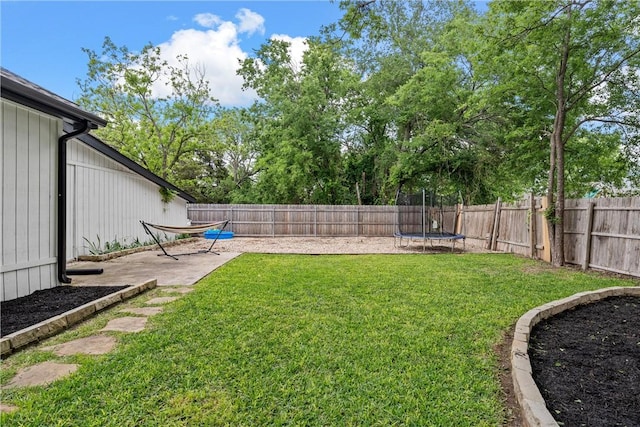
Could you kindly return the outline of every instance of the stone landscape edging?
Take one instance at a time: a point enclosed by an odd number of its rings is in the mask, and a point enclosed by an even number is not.
[[[610,297],[619,296],[633,296],[640,297],[640,286],[635,287],[614,287],[591,291],[578,293],[568,297],[544,304],[525,313],[516,324],[510,355],[512,371],[512,378],[516,399],[522,412],[523,423],[527,427],[558,427],[559,425],[548,410],[544,400],[532,376],[532,369],[528,353],[528,343],[531,332],[534,326],[541,321],[569,309]]]
[[[135,253],[159,249],[160,248],[157,244],[143,246],[97,255],[80,255],[77,257],[78,261],[82,261],[101,262],[128,255]],[[180,239],[162,243],[164,247],[169,247],[181,244],[194,242],[201,239],[197,237],[190,237],[192,238]]]
[[[153,279],[137,285],[130,286],[126,288],[101,298],[95,300],[59,315],[48,319],[44,321],[8,335],[0,339],[0,357],[5,357],[17,350],[30,344],[54,335],[75,324],[91,316],[108,307],[137,295],[147,290],[154,289],[157,285],[157,279]]]

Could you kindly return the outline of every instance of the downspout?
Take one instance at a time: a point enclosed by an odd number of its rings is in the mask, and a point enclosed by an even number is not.
[[[91,130],[89,121],[83,119],[81,128],[70,133],[62,135],[58,140],[58,201],[57,212],[58,216],[57,239],[58,280],[62,283],[69,284],[72,280],[67,276],[66,261],[66,226],[67,214],[66,210],[67,192],[67,175],[66,171],[67,165],[67,148],[66,141]],[[88,274],[99,274],[103,272],[97,272]]]

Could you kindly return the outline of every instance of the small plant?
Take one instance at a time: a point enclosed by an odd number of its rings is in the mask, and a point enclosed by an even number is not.
[[[116,236],[113,241],[109,241],[104,242],[104,248],[100,238],[97,234],[96,236],[96,242],[92,242],[85,237],[82,238],[88,243],[84,247],[88,249],[91,255],[100,255],[145,246],[153,245],[156,242],[150,239],[148,241],[142,242],[137,238],[130,243],[126,244],[126,237],[121,243]],[[155,236],[161,241],[160,235]],[[167,236],[165,235],[165,241]]]
[[[160,192],[162,202],[166,204],[170,203],[175,197],[177,194],[177,192],[168,188],[164,187],[160,187],[159,190],[159,194]]]
[[[91,255],[99,255],[103,253],[101,247],[101,243],[100,238],[97,234],[96,239],[97,237],[97,243],[92,242],[90,241],[85,237],[82,238],[87,242],[88,246],[85,246],[89,251]]]
[[[552,224],[556,224],[559,222],[559,218],[556,215],[556,213],[555,206],[548,206],[543,212],[543,214],[545,218],[548,222]]]

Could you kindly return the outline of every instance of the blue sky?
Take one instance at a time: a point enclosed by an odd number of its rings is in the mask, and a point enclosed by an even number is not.
[[[0,5],[1,27],[1,41],[0,62],[3,67],[67,99],[74,100],[81,94],[75,79],[85,79],[87,68],[87,57],[82,48],[100,52],[105,36],[109,36],[117,46],[124,46],[133,51],[139,50],[148,43],[161,46],[168,56],[186,52],[190,59],[204,64],[212,89],[212,95],[220,100],[222,106],[248,105],[255,95],[241,91],[242,80],[234,74],[238,59],[249,56],[271,37],[283,37],[293,43],[293,54],[301,55],[302,41],[305,37],[318,34],[321,26],[337,21],[342,15],[337,4],[327,0],[305,1],[55,1],[11,1],[1,0]]]
[[[210,83],[213,96],[224,106],[247,106],[255,99],[255,93],[241,91],[242,79],[234,74],[239,60],[246,58],[272,37],[282,38],[292,43],[292,57],[301,57],[306,37],[319,34],[320,27],[338,21],[342,15],[338,3],[327,0],[196,1],[51,1],[0,0],[0,64],[11,71],[69,100],[75,100],[81,93],[75,81],[86,77],[88,59],[82,47],[100,53],[105,36],[109,36],[117,46],[125,46],[132,51],[138,51],[147,43],[159,46],[170,61],[178,54],[187,54],[191,62],[203,65]]]

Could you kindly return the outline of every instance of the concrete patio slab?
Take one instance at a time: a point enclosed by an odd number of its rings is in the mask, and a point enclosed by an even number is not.
[[[71,276],[73,285],[108,285],[112,286],[119,285],[136,284],[152,279],[157,279],[157,286],[188,286],[192,285],[225,263],[241,254],[236,252],[223,252],[218,255],[209,253],[182,256],[177,260],[163,255],[161,251],[145,251],[101,262],[84,261],[69,263],[68,269],[80,270],[102,268],[104,273],[97,275],[77,275]],[[175,252],[179,251],[178,245]]]
[[[51,362],[44,362],[20,370],[16,376],[4,387],[7,388],[45,385],[71,374],[78,369],[78,364],[67,364]]]
[[[42,350],[47,351],[53,351],[53,353],[59,356],[63,356],[79,354],[96,355],[106,354],[114,348],[116,344],[116,340],[114,337],[105,335],[95,335],[84,338],[77,339],[69,342],[53,346],[44,347]]]
[[[120,317],[122,318],[117,318],[110,321],[107,324],[101,331],[107,331],[128,332],[133,333],[137,332],[141,332],[146,327],[147,317]]]

